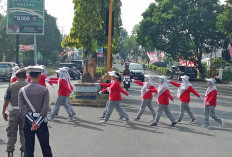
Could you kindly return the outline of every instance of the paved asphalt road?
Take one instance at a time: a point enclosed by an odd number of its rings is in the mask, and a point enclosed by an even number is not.
[[[152,118],[147,108],[139,123],[132,120],[135,117],[139,109],[141,100],[140,93],[140,87],[132,83],[129,93],[133,96],[130,100],[123,96],[123,105],[130,117],[132,121],[132,125],[127,125],[118,119],[118,114],[114,111],[110,119],[109,124],[105,125],[100,125],[97,116],[101,115],[103,108],[77,107],[73,108],[78,115],[78,119],[72,122],[67,121],[67,114],[62,106],[60,110],[59,117],[53,122],[49,122],[50,138],[50,142],[54,157],[155,157],[232,157],[232,151],[231,147],[232,143],[232,105],[231,101],[232,91],[230,86],[218,86],[218,106],[216,112],[218,116],[224,118],[224,128],[220,128],[217,123],[210,119],[211,128],[209,129],[199,127],[203,122],[203,114],[204,110],[203,101],[198,100],[193,94],[192,98],[191,107],[198,120],[197,124],[190,124],[186,113],[182,124],[179,124],[175,127],[170,127],[170,120],[163,114],[158,127],[150,127],[149,125]],[[5,130],[7,123],[0,117],[0,149],[1,157],[7,156],[5,152],[7,139]],[[174,117],[178,117],[179,111],[180,103],[176,97],[177,88],[171,86],[172,94],[175,98],[175,103],[170,105]],[[206,89],[206,83],[197,81],[192,81],[194,88],[203,96]],[[0,82],[0,103],[3,104],[3,97],[7,87],[7,83]],[[42,157],[41,150],[37,139],[36,142],[35,157]],[[57,88],[51,88],[49,87],[52,102],[56,99]],[[15,156],[19,157],[19,143],[16,146]],[[153,102],[156,110],[157,108],[156,97],[155,95]],[[158,82],[158,78],[154,78],[154,82]],[[150,73],[156,76],[156,74],[146,71],[147,74]],[[0,112],[2,109],[1,104]]]

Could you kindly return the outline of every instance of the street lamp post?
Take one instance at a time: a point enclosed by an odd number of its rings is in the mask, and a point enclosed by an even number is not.
[[[108,46],[107,61],[107,80],[110,80],[110,77],[108,73],[110,70],[110,66],[111,52],[111,44],[112,32],[111,34],[112,30],[112,12],[113,4],[113,0],[110,0],[109,13],[109,19],[108,34]]]

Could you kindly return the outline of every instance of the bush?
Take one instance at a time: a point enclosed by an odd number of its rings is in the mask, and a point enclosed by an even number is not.
[[[104,67],[96,67],[96,76],[97,78],[101,78],[107,71],[108,70]]]
[[[232,81],[232,66],[228,67],[226,67],[223,72],[222,80],[225,81]]]
[[[147,70],[154,71],[156,71],[157,66],[156,66],[152,64],[147,64],[149,65],[146,65]]]

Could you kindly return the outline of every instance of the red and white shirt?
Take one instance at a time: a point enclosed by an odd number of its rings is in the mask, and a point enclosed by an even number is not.
[[[217,105],[217,90],[215,89],[213,90],[209,93],[206,95],[205,101],[204,105],[205,104],[206,106],[207,102],[209,102],[209,106],[213,106],[216,107]]]
[[[192,93],[198,97],[200,97],[199,93],[197,92],[196,91],[192,86],[188,86],[190,87],[184,91],[180,96],[179,98],[180,102],[189,103],[191,99],[190,98],[190,93]],[[181,85],[181,83],[173,82],[175,81],[170,81],[170,84],[175,85],[173,86],[180,87]]]
[[[122,87],[120,85],[119,81],[115,81],[115,82],[110,83],[110,87],[109,87],[105,89],[102,90],[103,93],[109,90],[108,89],[108,88],[110,89],[109,94],[109,100],[112,101],[121,101],[121,99],[122,101],[121,92],[127,96],[129,95],[126,91],[122,89]]]
[[[151,91],[150,91],[146,92],[146,93],[143,97],[143,99],[152,99],[153,97],[153,95]],[[145,85],[144,84],[144,82],[142,82],[135,80],[135,83],[141,86]],[[153,89],[157,89],[153,86],[150,86],[149,88],[150,90]]]
[[[169,99],[173,100],[173,98],[171,94],[170,93],[169,89],[165,90],[160,96],[159,94],[158,100],[158,104],[167,105],[169,105]],[[154,88],[156,89],[151,89],[150,91],[157,94],[158,96],[158,89]]]
[[[45,74],[41,74],[40,81],[39,79],[39,84],[45,87],[46,87],[46,80],[47,76]]]

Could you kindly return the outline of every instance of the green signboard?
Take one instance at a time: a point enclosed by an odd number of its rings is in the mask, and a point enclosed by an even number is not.
[[[7,17],[7,34],[17,34],[36,35],[43,35],[44,33],[44,0],[8,0]]]

